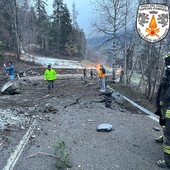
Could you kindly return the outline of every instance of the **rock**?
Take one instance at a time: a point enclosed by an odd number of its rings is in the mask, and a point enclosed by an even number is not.
[[[33,134],[34,135],[29,136],[34,139],[34,138],[37,136]]]
[[[22,128],[20,129],[25,130],[25,127],[23,126],[20,127]]]
[[[111,96],[117,104],[122,105],[123,105],[124,101],[124,100],[121,94],[117,92],[113,92],[111,95]]]
[[[100,124],[99,126],[98,124],[97,131],[105,132],[108,132],[112,130],[113,126],[109,124]]]
[[[51,105],[47,104],[43,110],[44,113],[50,113],[50,112],[54,114],[56,114],[58,111],[58,109],[55,109],[55,107]]]
[[[1,92],[1,93],[10,94],[15,94],[19,93],[19,82],[15,80],[11,80],[13,81],[9,81],[2,87]]]

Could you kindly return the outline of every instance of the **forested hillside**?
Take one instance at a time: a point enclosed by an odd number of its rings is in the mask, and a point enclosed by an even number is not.
[[[71,19],[70,12],[64,2],[60,0],[54,0],[53,5],[53,14],[49,16],[46,10],[47,2],[44,0],[36,0],[32,2],[28,0],[19,1],[15,0],[0,0],[0,35],[1,49],[8,50],[13,50],[17,51],[18,58],[22,48],[28,52],[34,51],[39,52],[57,53],[57,54],[72,56],[84,57],[86,48],[86,42],[85,35],[82,29],[80,29],[76,20],[76,11],[75,6],[73,12],[74,18]]]
[[[154,43],[144,41],[138,34],[136,28],[136,17],[138,6],[139,4],[150,3],[159,3],[169,6],[169,1],[165,0],[160,0],[156,1],[150,0],[115,0],[111,1],[107,0],[92,0],[93,12],[94,19],[93,17],[91,21],[92,31],[91,37],[86,37],[84,30],[79,27],[79,23],[77,21],[78,12],[74,3],[70,12],[64,0],[53,0],[53,12],[49,15],[46,10],[48,4],[48,0],[0,0],[0,53],[3,57],[3,51],[11,51],[15,52],[18,59],[20,58],[20,54],[24,51],[30,54],[33,53],[59,58],[67,56],[67,59],[72,59],[75,57],[79,59],[85,58],[94,62],[115,67],[115,68],[120,67],[123,72],[122,84],[131,85],[136,77],[139,79],[138,87],[144,92],[149,100],[152,101],[155,92],[161,79],[164,74],[164,62],[163,58],[170,48],[169,43],[169,34],[161,41]]]

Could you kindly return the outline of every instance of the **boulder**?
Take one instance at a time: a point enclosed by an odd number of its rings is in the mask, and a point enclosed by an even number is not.
[[[113,126],[114,125],[108,124],[100,124],[99,126],[98,124],[97,131],[104,132],[110,132],[112,130]]]
[[[124,100],[123,96],[119,93],[115,91],[115,93],[114,91],[111,95],[112,98],[117,104],[122,105],[124,104]]]
[[[10,80],[12,81],[9,81],[5,84],[4,85],[1,90],[1,93],[8,94],[15,94],[19,92],[19,82],[15,80]]]

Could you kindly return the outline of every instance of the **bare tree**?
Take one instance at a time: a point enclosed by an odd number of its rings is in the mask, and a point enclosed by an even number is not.
[[[114,48],[117,42],[117,32],[123,28],[124,24],[124,16],[122,15],[123,9],[123,5],[121,0],[94,0],[94,9],[96,16],[96,17],[92,22],[92,24],[94,31],[97,35],[108,36],[108,37],[104,42],[103,44],[110,42],[114,43],[113,44],[113,46]]]
[[[128,25],[129,21],[132,25],[134,25],[134,21],[129,18],[134,18],[134,13],[133,16],[131,12],[129,12],[133,9],[129,8],[132,6],[132,2],[134,1],[126,0],[125,0],[124,4],[125,8],[124,17],[124,83],[126,84],[130,83],[130,79],[132,75],[133,71],[133,63],[134,65],[133,58],[133,53],[135,44],[134,41],[135,31],[132,27],[130,31],[131,33],[131,37],[128,36]]]
[[[130,12],[134,9],[134,4],[132,0],[101,0],[103,1],[96,0],[94,1],[95,5],[94,7],[97,15],[97,18],[95,18],[92,24],[94,31],[98,35],[104,36],[105,40],[101,46],[112,44],[111,47],[110,51],[111,50],[113,54],[112,58],[113,62],[118,58],[118,55],[123,55],[124,79],[124,83],[127,84],[129,78],[127,63],[128,65],[128,57],[132,54],[134,46],[133,40],[132,40],[134,32],[134,28],[132,26],[130,29],[129,25],[133,25],[134,26],[135,21],[134,16],[135,14]],[[129,29],[131,33],[129,34]]]

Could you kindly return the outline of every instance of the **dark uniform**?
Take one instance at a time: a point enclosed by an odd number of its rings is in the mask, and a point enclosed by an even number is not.
[[[83,71],[84,77],[87,77],[86,67],[85,69],[84,67]]]
[[[161,114],[159,115],[160,117],[160,125],[165,127],[164,129],[163,142],[164,160],[159,160],[157,163],[160,167],[165,168],[170,168],[170,67],[169,69],[170,63],[170,54],[167,54],[165,60],[166,66],[167,68],[165,72],[165,76],[162,81],[158,92],[158,100],[156,101],[160,102],[158,104],[160,111]],[[159,113],[158,111],[157,113]]]
[[[166,90],[166,85],[168,82],[167,76],[166,78],[165,76],[162,80],[160,85],[159,88],[157,95],[157,99],[156,104],[157,109],[155,113],[155,114],[159,116],[159,124],[162,126],[163,132],[165,128],[165,121],[166,120],[162,119],[162,102],[164,95],[164,94]],[[154,140],[157,142],[158,143],[163,143],[163,135],[162,135]]]

